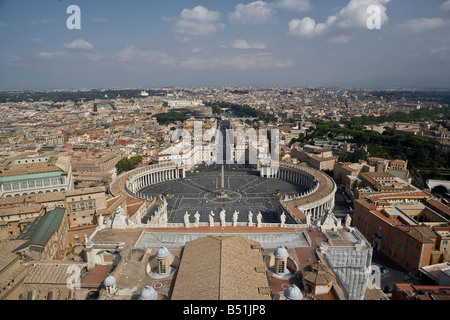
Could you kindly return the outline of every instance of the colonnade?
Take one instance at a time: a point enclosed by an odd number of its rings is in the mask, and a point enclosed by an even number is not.
[[[264,166],[260,166],[260,173],[262,177],[280,179],[299,185],[307,189],[306,192],[280,200],[281,204],[280,216],[283,212],[290,216],[290,220],[296,221],[298,223],[304,223],[304,218],[302,222],[291,212],[291,208],[297,208],[303,216],[308,220],[314,220],[325,216],[328,211],[334,209],[335,200],[336,184],[330,177],[322,172],[316,170],[305,166],[283,163],[276,167]],[[129,193],[139,197],[139,191],[148,186],[166,181],[185,178],[186,170],[186,166],[179,165],[172,163],[164,163],[147,166],[135,169],[129,172],[126,177],[125,188]]]
[[[335,193],[337,189],[335,182],[328,176],[322,172],[316,170],[305,166],[282,163],[277,167],[261,166],[261,176],[268,178],[274,178],[284,180],[301,186],[308,189],[308,190],[300,195],[281,200],[281,211],[288,215],[299,224],[304,222],[294,216],[289,208],[295,207],[308,220],[314,220],[325,216],[327,212],[334,210],[335,200]]]
[[[186,169],[184,166],[180,166],[173,164],[167,163],[169,164],[162,164],[152,165],[140,168],[136,171],[130,172],[127,178],[126,183],[126,189],[134,195],[140,190],[145,187],[162,182],[184,178],[185,178]]]
[[[318,183],[318,181],[314,174],[308,172],[297,168],[282,166],[274,167],[270,167],[262,166],[261,169],[261,176],[268,178],[275,178],[287,181],[292,183],[297,184],[309,189],[313,189]]]

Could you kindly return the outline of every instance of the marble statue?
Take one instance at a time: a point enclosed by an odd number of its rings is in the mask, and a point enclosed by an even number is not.
[[[209,217],[209,222],[210,226],[214,226],[214,217],[215,215],[213,211],[211,211]]]
[[[235,211],[233,215],[233,226],[237,226],[238,219],[239,213],[238,211]]]
[[[348,213],[345,219],[345,228],[349,229],[351,226],[352,219]]]
[[[280,217],[281,224],[279,225],[282,227],[284,227],[286,219],[286,216],[284,212],[283,212]]]
[[[250,211],[249,210],[248,217],[248,224],[249,226],[253,226],[253,213]]]
[[[311,214],[309,211],[306,215],[306,222],[307,226],[310,226],[311,224]]]
[[[190,215],[186,210],[185,216],[184,214],[184,219],[185,227],[188,227],[186,228],[190,227],[189,217]]]
[[[257,226],[260,227],[262,226],[262,216],[261,212],[258,212],[257,217]]]
[[[199,212],[197,211],[194,216],[195,219],[194,226],[197,227],[199,226],[200,216]]]
[[[226,220],[225,222],[226,216],[226,211],[223,209],[220,213],[221,226],[225,226]]]

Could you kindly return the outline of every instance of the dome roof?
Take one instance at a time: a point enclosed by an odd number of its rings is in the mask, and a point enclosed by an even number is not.
[[[285,248],[281,246],[279,246],[275,251],[274,253],[275,257],[280,258],[285,258],[289,257],[289,255],[286,249],[287,248]]]
[[[171,254],[169,250],[165,247],[162,247],[158,249],[156,256],[156,258],[163,258],[167,257]]]
[[[105,287],[106,286],[114,285],[116,283],[116,279],[111,275],[109,275],[109,276],[105,278],[104,283]]]
[[[139,297],[139,300],[155,300],[158,294],[154,288],[150,286],[145,286],[147,287],[144,287]]]
[[[299,288],[294,284],[290,286],[285,290],[284,294],[287,300],[302,300],[303,298],[303,296]]]

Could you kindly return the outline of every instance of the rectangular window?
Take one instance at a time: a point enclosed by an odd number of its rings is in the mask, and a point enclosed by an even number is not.
[[[49,179],[45,179],[43,180],[44,186],[48,187],[46,186],[50,186],[50,180]]]
[[[36,185],[34,180],[30,181],[28,181],[28,187],[31,188],[35,188],[35,184]]]
[[[10,191],[11,189],[11,183],[6,183],[4,184],[3,185],[3,190],[6,191]]]
[[[276,273],[283,274],[285,273],[285,261],[279,261],[278,268],[278,272]]]
[[[20,188],[23,189],[27,189],[28,187],[27,181],[22,181],[20,184]]]
[[[159,261],[159,273],[161,274],[165,274],[166,272],[166,265],[164,261]]]
[[[19,188],[19,183],[17,182],[13,182],[12,185],[13,190],[19,190],[20,186]]]
[[[43,184],[42,180],[36,180],[36,187],[42,187],[43,185]]]

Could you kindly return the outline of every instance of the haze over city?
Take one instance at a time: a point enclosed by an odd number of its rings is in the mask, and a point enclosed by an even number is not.
[[[450,301],[450,0],[413,1],[399,0],[174,0],[170,1],[0,0],[0,300],[96,300],[100,301],[171,300],[175,304],[150,307],[167,317],[241,315],[271,319],[298,314],[308,301],[401,301]],[[310,308],[314,315],[336,317],[337,308]],[[116,308],[99,308],[99,317],[117,316]],[[416,305],[394,310],[416,312]],[[440,317],[434,310],[449,310],[433,305],[433,318]]]
[[[173,86],[333,86],[449,88],[450,41],[448,37],[450,29],[450,1],[362,0],[317,1],[303,0],[248,1],[86,1],[47,0],[43,1],[0,1],[0,90],[133,87],[139,88]],[[65,11],[71,4],[80,7],[81,29],[69,29],[66,24],[70,14]],[[368,5],[380,7],[381,29],[367,29]]]

